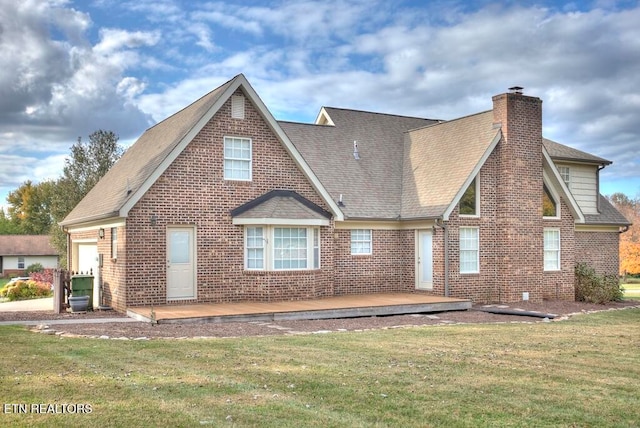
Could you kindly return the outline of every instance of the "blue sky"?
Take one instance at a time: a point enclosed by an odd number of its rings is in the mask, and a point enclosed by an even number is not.
[[[544,136],[614,162],[601,172],[601,193],[623,192],[631,197],[640,197],[640,10],[637,1],[416,1],[339,0],[311,1],[224,1],[135,0],[131,1],[0,0],[0,205],[6,205],[6,195],[26,180],[38,181],[59,176],[71,144],[98,129],[115,131],[125,147],[137,139],[146,128],[174,113],[237,74],[244,73],[277,120],[313,121],[322,105],[447,120],[490,109],[492,96],[517,85],[525,87],[525,94],[542,98]]]

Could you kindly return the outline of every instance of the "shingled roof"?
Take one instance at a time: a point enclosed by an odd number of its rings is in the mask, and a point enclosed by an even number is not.
[[[394,219],[398,217],[401,204],[402,190],[403,140],[404,132],[438,122],[433,120],[411,117],[325,107],[324,110],[330,118],[333,125],[316,125],[286,122],[279,122],[281,127],[314,171],[333,199],[339,201],[342,194],[342,204],[340,208],[347,218]],[[357,142],[359,160],[354,155],[354,141]]]
[[[65,225],[83,221],[87,221],[118,216],[120,210],[125,204],[140,188],[182,140],[222,95],[233,80],[232,79],[185,108],[150,128],[127,150],[121,158],[69,214],[61,224]]]
[[[64,220],[61,225],[74,225],[115,217],[123,217],[180,152],[238,88],[242,89],[262,113],[263,117],[330,208],[336,219],[391,220],[447,217],[501,137],[500,128],[493,125],[493,112],[489,111],[445,122],[437,120],[326,107],[322,109],[316,124],[295,123],[275,120],[243,75],[238,75],[185,108],[147,130]],[[608,165],[609,161],[544,138],[544,146],[552,159]],[[614,209],[589,219],[594,223],[625,224],[613,214]],[[279,198],[262,207],[262,211],[275,203],[290,204],[290,200]],[[353,154],[357,143],[357,157]]]
[[[600,165],[610,165],[612,162],[597,156],[566,146],[551,140],[543,138],[543,144],[552,159],[558,161],[574,161],[592,163]]]
[[[57,256],[58,252],[51,246],[49,235],[0,235],[0,256]]]

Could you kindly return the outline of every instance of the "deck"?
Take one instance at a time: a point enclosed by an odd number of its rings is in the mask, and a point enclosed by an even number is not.
[[[213,323],[259,321],[299,320],[316,319],[345,318],[423,313],[464,310],[471,308],[472,304],[470,300],[408,293],[351,295],[300,301],[224,303],[172,305],[132,307],[127,310],[127,315],[140,321],[151,322],[155,312],[155,323]]]

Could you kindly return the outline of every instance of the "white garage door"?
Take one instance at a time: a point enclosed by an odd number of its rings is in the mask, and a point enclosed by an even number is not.
[[[96,244],[78,244],[78,271],[84,274],[88,274],[92,272],[94,276],[93,299],[93,304],[94,308],[100,306],[99,295],[99,291],[98,252]]]

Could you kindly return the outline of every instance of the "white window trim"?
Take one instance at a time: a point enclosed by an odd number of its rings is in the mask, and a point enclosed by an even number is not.
[[[475,214],[459,214],[460,217],[469,218],[480,218],[480,173],[478,173],[472,181],[475,180],[475,206],[476,210]],[[458,203],[458,207],[460,207],[460,200]],[[466,187],[465,190],[466,193]],[[464,196],[464,191],[463,194]]]
[[[550,272],[557,271],[561,271],[561,247],[562,249],[561,233],[559,228],[543,228],[543,269]],[[557,232],[558,242],[558,248],[548,249],[547,246],[547,242],[545,238],[547,232]],[[556,254],[554,261],[557,263],[557,267],[553,268],[547,268],[547,252],[551,252],[553,250]]]
[[[266,240],[264,236],[264,226],[252,226],[248,227],[245,227],[244,232],[244,269],[254,271],[252,270],[260,271],[264,270],[265,264]],[[249,266],[249,252],[248,239],[249,241],[248,230],[249,228],[253,229],[262,228],[262,247],[251,247],[251,249],[261,248],[263,253],[262,262],[262,267],[254,268]]]
[[[249,182],[252,181],[252,168],[253,160],[252,162],[253,154],[252,139],[245,137],[230,136],[226,135],[228,136],[224,136],[223,143],[223,174],[224,180],[229,181],[245,181]],[[228,157],[226,155],[226,147],[228,138],[230,140],[236,139],[239,140],[245,140],[249,142],[249,159]],[[226,160],[235,161],[239,161],[248,162],[249,168],[249,176],[247,179],[239,178],[228,178],[226,175]]]
[[[480,259],[479,261],[480,244],[479,227],[469,227],[465,226],[459,228],[459,254],[460,252],[459,269],[461,274],[478,274],[480,271]],[[476,246],[475,250],[463,250],[461,244],[462,234],[461,232],[463,229],[474,230],[476,239]],[[467,252],[475,251],[475,258],[476,270],[463,270],[462,259],[462,251],[469,251]]]
[[[320,231],[318,227],[310,226],[288,225],[247,225],[244,229],[244,269],[248,271],[272,271],[276,272],[289,271],[308,271],[320,269],[321,252],[320,237]],[[278,228],[287,228],[306,229],[307,233],[307,268],[301,268],[275,269],[274,241],[275,231]],[[248,268],[247,228],[254,228],[260,226],[263,230],[263,240],[264,244],[263,251],[263,268]]]
[[[351,255],[371,255],[373,250],[373,235],[371,229],[352,229],[351,232],[350,247],[351,245]],[[354,252],[353,243],[361,243],[368,244],[368,252]],[[354,239],[354,232],[357,234],[363,232],[369,235],[361,239]]]
[[[559,196],[555,191],[552,186],[549,186],[545,181],[544,185],[549,191],[550,195],[555,203],[556,209],[556,215],[554,216],[543,216],[543,219],[548,220],[560,220],[561,218],[561,204]],[[544,189],[543,187],[543,191],[544,193]]]
[[[22,256],[18,256],[20,257],[17,257],[17,269],[26,269],[26,258]]]
[[[558,166],[558,171],[567,188],[570,188],[571,178],[571,170],[569,166],[567,166],[561,165],[563,166]],[[566,176],[567,178],[565,180],[565,173],[562,171],[566,171]]]

